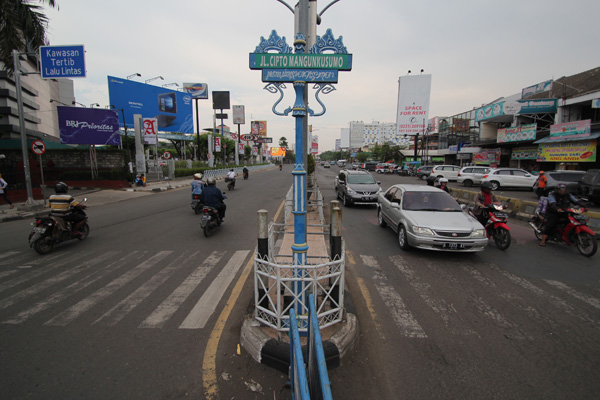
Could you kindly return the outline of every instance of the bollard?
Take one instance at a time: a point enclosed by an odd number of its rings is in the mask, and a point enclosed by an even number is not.
[[[268,211],[263,209],[258,211],[258,254],[262,259],[266,259],[268,256]]]
[[[333,261],[336,257],[341,259],[342,245],[342,210],[338,207],[332,208],[331,218],[330,237],[331,259]]]
[[[334,200],[330,202],[330,222],[332,219],[333,213],[333,209],[336,208],[340,208],[340,204],[338,200]]]

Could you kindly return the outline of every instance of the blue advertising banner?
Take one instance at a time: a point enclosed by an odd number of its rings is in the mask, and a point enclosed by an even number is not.
[[[120,143],[118,115],[116,110],[111,110],[95,108],[87,108],[58,106],[57,108],[60,139],[62,144],[107,145],[119,145]]]
[[[83,45],[68,45],[66,46],[41,46],[39,49],[41,67],[40,72],[43,79],[86,77],[85,60],[85,51]]]
[[[157,118],[159,131],[185,133],[193,133],[192,96],[187,93],[115,77],[108,76],[108,83],[110,104],[117,109],[123,108],[127,125],[133,127],[133,114],[140,114],[145,118]],[[123,127],[122,115],[119,113],[119,122]]]

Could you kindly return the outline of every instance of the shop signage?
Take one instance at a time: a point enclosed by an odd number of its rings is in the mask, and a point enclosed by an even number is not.
[[[538,146],[530,146],[532,147],[527,147],[515,148],[512,150],[511,157],[512,160],[536,160],[538,153]]]
[[[503,143],[534,140],[536,139],[536,132],[537,124],[530,124],[516,127],[499,129],[497,136],[497,143]]]
[[[552,113],[556,113],[558,103],[557,99],[538,99],[534,100],[526,100],[508,101],[503,104],[503,111],[505,115],[530,114]]]
[[[600,108],[600,98],[598,99],[593,99],[592,102],[592,108]]]
[[[480,165],[484,165],[499,164],[500,162],[501,153],[500,149],[490,149],[488,150],[484,150],[480,152],[473,155],[473,163]]]
[[[552,125],[550,127],[550,139],[559,139],[584,138],[589,137],[591,132],[591,120],[585,120],[581,121],[575,121],[567,123]]]
[[[147,144],[157,144],[158,126],[158,122],[156,118],[143,118],[142,120],[144,143]]]
[[[525,98],[532,95],[543,92],[551,90],[552,86],[552,80],[547,80],[549,81],[542,82],[536,85],[535,85],[522,89],[522,98]]]
[[[589,140],[587,141],[578,141],[554,143],[544,143],[539,145],[539,152],[537,161],[544,162],[596,162],[596,140]]]

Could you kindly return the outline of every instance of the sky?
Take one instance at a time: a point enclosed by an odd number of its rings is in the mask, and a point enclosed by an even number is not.
[[[341,71],[334,92],[319,96],[327,108],[324,116],[309,118],[314,134],[319,137],[319,152],[333,150],[342,128],[347,128],[350,121],[396,122],[399,77],[424,71],[432,76],[429,116],[450,116],[479,107],[500,97],[518,93],[524,88],[547,80],[575,74],[600,66],[597,21],[600,10],[599,0],[574,0],[570,2],[551,0],[463,0],[459,2],[444,0],[403,1],[399,0],[341,0],[325,11],[316,35],[323,35],[330,28],[336,38],[341,37],[349,53],[353,55],[352,71]],[[209,91],[230,91],[232,105],[245,105],[246,124],[241,126],[241,134],[249,133],[251,120],[267,120],[268,134],[276,145],[283,135],[290,143],[295,140],[295,125],[293,116],[276,116],[271,109],[280,96],[266,91],[259,70],[249,70],[249,55],[274,29],[292,47],[294,38],[294,17],[291,11],[277,0],[106,0],[99,2],[76,0],[57,0],[58,10],[45,7],[49,20],[48,33],[49,45],[85,45],[87,77],[74,79],[76,102],[87,104],[109,105],[107,75],[125,78],[135,72],[143,75],[132,79],[141,82],[159,76],[165,79],[151,82],[158,86],[171,83],[196,82],[207,83]],[[212,103],[211,99],[199,101],[200,129],[212,127]],[[296,94],[289,83],[277,111],[293,106]],[[317,112],[321,110],[310,85],[309,105]],[[333,0],[319,0],[317,8],[320,12]],[[296,0],[284,0],[293,8]],[[229,126],[234,128],[230,112]]]

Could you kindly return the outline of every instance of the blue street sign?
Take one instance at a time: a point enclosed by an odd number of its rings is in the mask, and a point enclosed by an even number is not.
[[[85,60],[85,53],[83,45],[67,45],[63,46],[40,46],[41,77],[45,79],[86,77]]]

